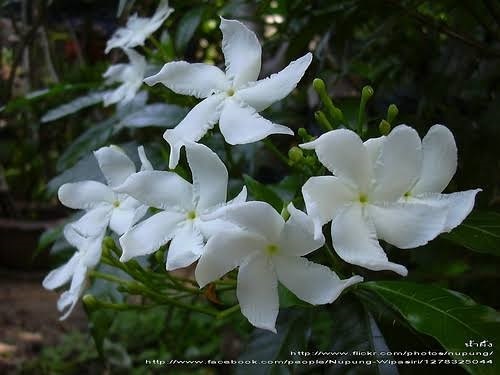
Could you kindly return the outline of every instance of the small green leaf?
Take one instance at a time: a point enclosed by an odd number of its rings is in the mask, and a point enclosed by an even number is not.
[[[500,351],[496,350],[500,342],[500,314],[491,308],[477,304],[471,299],[463,294],[438,287],[407,282],[390,281],[368,282],[360,286],[376,293],[402,315],[415,330],[433,337],[457,360],[491,360],[494,364],[468,364],[464,361],[462,365],[472,374],[499,374]],[[473,356],[473,352],[482,352],[482,356]],[[487,346],[481,347],[475,346],[482,342]],[[471,353],[466,357],[461,353],[465,352]]]
[[[70,102],[64,104],[48,111],[41,119],[41,123],[50,122],[66,116],[74,113],[82,109],[96,104],[102,102],[104,95],[108,92],[93,92],[89,94],[78,98],[77,98]]]
[[[181,19],[176,33],[175,42],[178,51],[184,51],[194,34],[202,19],[202,17],[205,9],[205,6],[197,7],[185,13]]]
[[[276,193],[270,188],[249,176],[244,174],[244,181],[250,193],[256,201],[257,200],[264,201],[270,204],[280,213],[283,208],[283,202],[277,193]]]
[[[441,237],[474,251],[500,256],[500,214],[495,212],[474,212],[458,227],[453,230],[452,232],[441,235]]]

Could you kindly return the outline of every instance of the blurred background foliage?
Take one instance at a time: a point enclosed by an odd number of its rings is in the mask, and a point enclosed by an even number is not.
[[[159,66],[173,59],[222,64],[218,15],[246,21],[256,32],[263,44],[263,77],[275,72],[310,49],[315,59],[295,93],[267,110],[265,117],[297,129],[305,126],[313,135],[321,132],[313,113],[321,105],[310,84],[315,76],[324,79],[334,101],[349,119],[356,118],[361,88],[369,83],[376,91],[368,107],[368,128],[370,136],[378,136],[378,125],[392,102],[399,107],[398,123],[410,124],[423,136],[431,124],[442,123],[454,132],[459,150],[459,167],[448,191],[482,188],[476,204],[478,212],[462,227],[413,252],[388,249],[390,258],[409,266],[409,281],[419,281],[463,292],[479,303],[498,308],[500,227],[500,160],[498,148],[500,144],[500,3],[493,0],[466,1],[380,0],[272,0],[260,1],[218,0],[208,1],[170,0],[170,5],[176,10],[156,35],[161,45],[147,44],[141,51]],[[138,144],[145,144],[157,169],[167,166],[168,148],[161,138],[163,127],[110,129],[121,121],[113,110],[97,104],[52,122],[40,121],[49,110],[102,87],[101,75],[109,64],[123,59],[118,51],[104,56],[105,42],[132,11],[150,16],[158,3],[154,1],[40,0],[0,1],[0,138],[1,216],[41,219],[68,214],[58,206],[54,193],[63,182],[95,176],[96,165],[88,159],[89,152],[107,143],[125,144],[132,139]],[[179,313],[160,310],[148,311],[148,325],[140,325],[141,312],[103,313],[92,321],[93,329],[110,328],[105,365],[95,364],[99,352],[89,348],[84,335],[62,346],[75,351],[47,349],[33,362],[21,369],[25,373],[79,373],[83,365],[113,367],[116,362],[130,369],[149,358],[235,358],[255,355],[265,345],[279,357],[300,340],[302,347],[332,350],[333,337],[345,331],[382,331],[386,338],[368,344],[361,334],[345,344],[345,348],[388,346],[392,348],[440,348],[430,336],[419,336],[393,312],[371,302],[368,316],[367,305],[347,298],[336,303],[298,316],[280,314],[289,336],[273,338],[236,323],[220,327],[199,319],[183,321]],[[295,195],[300,184],[284,179],[288,167],[261,144],[236,147],[230,160],[219,137],[212,135],[206,141],[225,158],[236,188],[243,173],[255,178],[254,194]],[[183,108],[196,104],[191,98],[177,96],[163,87],[146,87],[151,102],[167,102]],[[283,152],[299,143],[298,138],[277,137],[275,142]],[[391,278],[391,274],[355,269],[371,280]],[[336,369],[324,373],[365,373],[360,369]],[[446,367],[438,370],[459,375],[461,367]],[[402,367],[402,374],[420,373],[418,368]],[[312,327],[305,337],[297,337],[305,325]],[[317,369],[298,369],[298,373],[319,373]],[[32,207],[50,207],[58,213],[41,211]],[[394,369],[378,369],[380,374],[393,373]],[[125,337],[154,327],[153,331]],[[74,366],[74,351],[81,353]],[[215,373],[192,365],[202,373]],[[266,368],[273,373],[285,370]],[[249,345],[242,344],[252,335]],[[258,183],[268,184],[267,191]]]

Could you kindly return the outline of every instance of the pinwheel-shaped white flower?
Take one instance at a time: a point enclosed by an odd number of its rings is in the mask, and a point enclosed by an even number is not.
[[[61,294],[57,304],[58,310],[63,314],[60,320],[66,319],[71,313],[84,291],[86,280],[87,271],[94,268],[99,262],[101,255],[101,245],[105,232],[105,228],[94,236],[85,237],[77,233],[72,225],[69,224],[64,227],[64,236],[71,245],[78,249],[69,260],[68,262],[56,269],[51,271],[43,281],[43,285],[46,289],[53,290],[62,286],[71,280],[70,288]]]
[[[434,125],[430,129],[422,141],[422,149],[423,155],[422,166],[419,178],[416,183],[405,195],[403,199],[409,202],[426,204],[431,206],[444,207],[448,210],[448,213],[444,227],[442,232],[448,232],[460,224],[471,211],[473,209],[476,195],[482,189],[477,189],[447,194],[441,194],[451,180],[456,171],[457,165],[457,149],[454,137],[450,130],[442,125]]]
[[[125,27],[118,29],[107,43],[105,52],[108,53],[113,48],[133,48],[140,45],[144,45],[145,40],[160,27],[163,23],[174,10],[168,6],[168,0],[162,0],[152,18],[146,18],[140,17],[136,14],[130,16]]]
[[[128,177],[136,172],[135,165],[120,148],[113,146],[107,146],[93,152],[103,174],[107,181],[109,186],[92,180],[64,184],[58,191],[59,199],[65,206],[75,209],[82,209],[87,211],[84,216],[74,223],[70,224],[80,235],[88,237],[96,236],[109,226],[111,230],[121,235],[146,214],[148,207],[129,196],[115,191],[115,187],[123,183]],[[138,150],[142,165],[141,170],[152,170],[152,167],[141,146]]]
[[[222,134],[227,142],[232,145],[256,142],[272,134],[286,134],[293,135],[293,131],[287,127],[273,123],[262,117],[258,113],[286,96],[294,89],[312,60],[312,55],[309,53],[288,65],[285,69],[265,79],[257,81],[261,67],[261,47],[256,35],[240,22],[221,18],[220,28],[223,34],[222,47],[226,63],[226,73],[214,66],[200,63],[190,64],[184,61],[167,63],[159,73],[144,80],[149,86],[160,82],[178,94],[195,96],[202,99],[175,128],[165,131],[164,138],[171,146],[169,167],[173,168],[177,165],[181,147],[187,142],[196,142],[218,122]]]
[[[103,75],[106,80],[106,84],[112,84],[118,82],[123,83],[114,90],[105,93],[103,97],[104,105],[106,106],[117,103],[127,104],[132,101],[132,100],[142,85],[147,65],[145,58],[134,50],[128,49],[123,50],[128,56],[130,63],[127,64],[121,63],[110,66]]]
[[[368,141],[364,144],[357,134],[345,129],[334,130],[323,135],[311,142],[301,145],[303,149],[314,149],[321,163],[335,175],[310,178],[303,187],[302,191],[308,214],[316,218],[316,235],[320,234],[322,225],[333,219],[331,227],[332,243],[339,256],[347,262],[373,270],[391,270],[404,276],[408,273],[404,266],[390,262],[378,241],[379,238],[400,248],[413,248],[423,245],[437,236],[443,229],[449,211],[441,206],[429,206],[402,200],[401,199],[415,184],[420,175],[422,163],[421,141],[416,131],[406,126],[402,125],[397,127],[386,137]]]
[[[197,260],[203,252],[205,241],[212,234],[227,228],[229,224],[218,219],[204,220],[205,216],[229,204],[246,201],[246,191],[245,187],[233,201],[226,203],[228,175],[226,168],[216,154],[207,147],[200,144],[190,143],[186,145],[188,163],[192,173],[192,184],[173,172],[155,171],[143,171],[129,177],[117,190],[128,194],[149,206],[164,210],[143,221],[124,234],[120,239],[120,243],[123,250],[121,260],[126,261],[133,257],[152,253],[171,240],[167,256],[166,267],[168,271],[188,266]]]
[[[240,230],[220,232],[209,239],[204,253],[199,260],[195,273],[196,279],[201,288],[239,266],[237,285],[237,296],[242,313],[254,326],[276,332],[275,324],[279,309],[278,280],[300,299],[315,305],[333,302],[345,288],[363,280],[357,275],[343,281],[327,267],[307,260],[304,256],[324,245],[324,237],[315,238],[312,220],[304,213],[296,209],[291,203],[288,207],[290,217],[287,222],[268,204],[264,202],[253,201],[232,206],[222,210],[223,218],[239,226]]]

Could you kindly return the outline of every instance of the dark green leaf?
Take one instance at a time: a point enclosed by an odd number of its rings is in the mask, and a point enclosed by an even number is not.
[[[500,256],[500,214],[493,212],[475,212],[468,217],[459,227],[455,228],[452,232],[444,234],[441,237],[465,247],[471,250]]]
[[[256,200],[264,201],[270,204],[280,213],[283,208],[283,202],[279,196],[275,192],[265,185],[247,175],[244,175],[245,184],[253,198]]]
[[[48,122],[53,121],[71,114],[76,112],[84,108],[100,103],[103,99],[103,96],[108,92],[93,92],[86,95],[75,99],[72,101],[50,110],[41,118],[41,122]]]
[[[422,333],[432,336],[448,351],[457,353],[451,356],[459,360],[492,360],[495,365],[481,364],[461,364],[472,374],[499,374],[500,355],[498,349],[495,355],[487,355],[500,343],[500,314],[491,308],[477,304],[467,296],[457,292],[433,286],[423,285],[408,282],[386,281],[384,282],[370,282],[362,284],[362,286],[376,293],[402,315],[414,329]],[[484,340],[492,346],[481,347],[467,346],[467,344],[484,342]],[[481,352],[486,354],[479,356],[469,355],[465,358],[462,352]]]
[[[187,45],[193,36],[202,19],[205,7],[201,6],[192,9],[184,14],[180,21],[179,26],[176,33],[175,44],[178,50],[183,52]]]
[[[311,305],[301,300],[293,293],[285,287],[280,283],[279,282],[278,289],[280,308],[286,308],[294,306],[312,307],[311,306]]]

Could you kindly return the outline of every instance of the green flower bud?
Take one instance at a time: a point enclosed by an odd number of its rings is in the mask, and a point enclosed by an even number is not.
[[[323,92],[326,92],[326,87],[325,83],[322,79],[318,78],[315,78],[313,81],[313,86],[316,92],[319,94]]]
[[[304,157],[302,149],[298,148],[300,147],[293,146],[288,152],[288,156],[291,162],[292,161],[293,163],[297,163],[301,161]]]
[[[287,208],[287,204],[286,203],[283,207],[282,212],[281,210],[281,215],[286,222],[290,216],[290,214]]]
[[[362,96],[361,100],[365,102],[371,98],[373,96],[374,92],[373,88],[370,86],[364,86],[362,90]]]
[[[90,311],[97,309],[99,306],[99,302],[94,296],[90,294],[87,294],[83,296],[82,300],[87,310]]]
[[[382,119],[379,125],[379,131],[381,135],[387,135],[390,133],[391,129],[391,124],[387,121]]]
[[[315,114],[315,118],[321,127],[321,128],[327,132],[333,130],[333,127],[325,115],[322,111],[316,111]]]
[[[305,160],[305,164],[309,165],[310,166],[314,166],[316,162],[316,158],[314,156],[310,155],[308,156],[306,156],[304,160]]]
[[[394,104],[390,104],[392,105],[389,105],[387,113],[387,122],[390,124],[392,124],[394,120],[397,116],[399,112],[399,111],[396,105]]]

